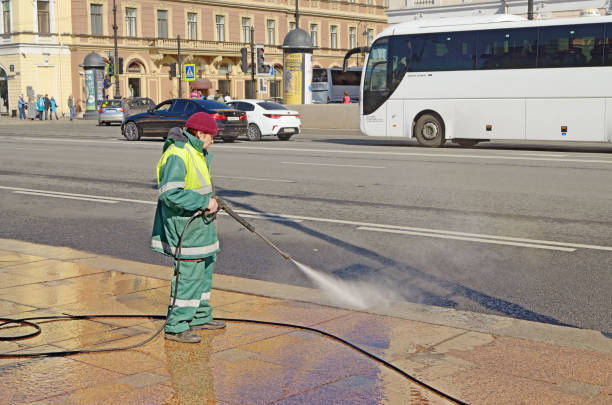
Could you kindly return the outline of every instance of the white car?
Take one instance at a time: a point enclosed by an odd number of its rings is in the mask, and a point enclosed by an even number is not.
[[[233,100],[227,104],[235,109],[246,112],[247,116],[248,126],[247,138],[251,141],[258,141],[263,136],[271,135],[276,136],[283,141],[289,140],[292,136],[301,132],[301,122],[299,112],[288,109],[280,104],[268,101],[251,99]]]

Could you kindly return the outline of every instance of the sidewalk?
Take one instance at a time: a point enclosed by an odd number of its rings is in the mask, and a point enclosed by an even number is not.
[[[0,404],[335,404],[444,404],[451,403],[348,347],[319,334],[289,328],[230,322],[225,330],[199,332],[203,338],[201,344],[181,344],[158,337],[147,345],[125,351],[34,359],[20,358],[0,359]],[[326,302],[317,290],[220,275],[214,275],[212,301],[215,317],[246,318],[304,325],[335,334],[388,361],[426,383],[458,399],[473,404],[612,404],[612,340],[595,332],[402,303],[374,314],[315,304]],[[166,314],[171,269],[73,250],[0,238],[0,316],[16,318],[52,314]],[[0,353],[119,346],[140,342],[161,326],[161,322],[142,319],[43,322],[41,335],[21,341],[0,341]],[[26,328],[3,330],[1,335],[26,333]]]

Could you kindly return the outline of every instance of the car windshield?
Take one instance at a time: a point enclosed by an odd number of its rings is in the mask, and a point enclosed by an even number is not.
[[[257,104],[261,107],[267,110],[286,110],[288,109],[284,106],[280,104],[272,102],[258,102]]]
[[[121,108],[122,106],[122,101],[120,100],[106,100],[108,101],[104,101],[101,106],[103,108]]]
[[[199,105],[205,108],[210,110],[227,109],[231,109],[231,107],[221,103],[211,100],[201,100],[193,99],[192,101],[196,102]]]

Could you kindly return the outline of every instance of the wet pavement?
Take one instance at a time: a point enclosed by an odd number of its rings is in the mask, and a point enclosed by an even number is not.
[[[226,330],[198,331],[203,340],[198,344],[181,344],[158,337],[146,345],[128,350],[54,357],[0,359],[0,404],[417,404],[446,404],[451,402],[343,344],[317,333],[294,328],[229,321]],[[585,349],[573,344],[556,344],[436,324],[434,315],[431,322],[425,322],[243,292],[213,289],[211,304],[216,318],[242,318],[296,324],[316,328],[341,337],[453,397],[472,404],[612,404],[612,345],[603,340],[597,348]],[[69,314],[165,314],[169,296],[171,269],[102,257],[90,253],[0,239],[0,316],[13,318]],[[125,346],[144,340],[162,325],[162,321],[145,318],[107,318],[93,320],[41,321],[42,333],[36,337],[15,341],[0,341],[0,353],[20,353]],[[2,328],[1,336],[19,335],[32,330],[21,327]]]

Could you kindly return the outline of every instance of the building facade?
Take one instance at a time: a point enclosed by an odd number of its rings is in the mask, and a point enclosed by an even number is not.
[[[250,74],[240,70],[240,49],[250,43],[250,27],[254,26],[254,43],[264,45],[266,62],[275,67],[275,74],[268,77],[268,93],[259,93],[257,97],[264,98],[282,94],[283,60],[281,45],[285,36],[295,25],[295,0],[209,0],[176,0],[172,1],[138,0],[115,0],[119,58],[123,59],[123,73],[119,77],[120,96],[147,96],[158,102],[178,95],[178,79],[170,77],[171,65],[178,61],[178,35],[181,39],[181,62],[195,64],[197,77],[210,79],[214,88],[237,98],[244,97]],[[17,109],[18,94],[27,94],[28,86],[34,94],[55,95],[61,111],[67,111],[66,100],[71,93],[77,102],[77,112],[82,111],[87,93],[82,63],[87,54],[94,52],[107,59],[114,55],[113,0],[1,0],[3,13],[0,28],[0,98],[3,104],[0,113],[5,114]],[[303,0],[299,2],[300,27],[310,33],[315,47],[312,64],[316,67],[340,67],[346,50],[352,47],[365,45],[386,26],[385,0]],[[182,96],[188,96],[189,84],[183,81]],[[111,97],[116,93],[112,86],[105,91]],[[360,60],[353,58],[353,66]]]
[[[421,18],[441,18],[504,13],[527,16],[528,0],[389,0],[389,6],[386,12],[390,24]],[[612,2],[608,0],[533,0],[534,18],[554,18],[571,17],[597,14],[602,15],[609,14],[612,10]]]

